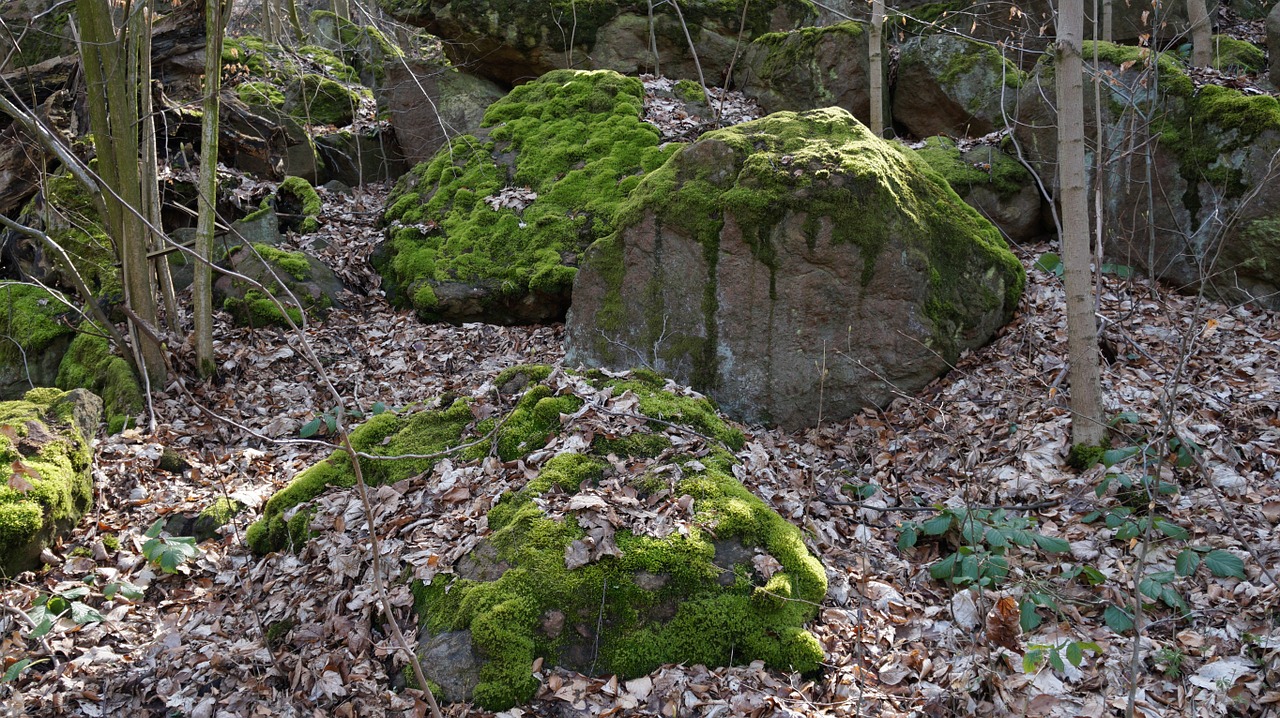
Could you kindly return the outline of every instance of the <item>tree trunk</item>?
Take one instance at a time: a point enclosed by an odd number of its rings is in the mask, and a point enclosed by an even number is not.
[[[872,9],[869,39],[869,59],[870,73],[869,77],[870,95],[870,130],[878,137],[883,138],[885,129],[883,79],[883,51],[882,28],[885,8],[883,0],[872,0]]]
[[[201,136],[197,226],[195,251],[199,257],[194,267],[193,306],[195,325],[195,346],[198,372],[203,377],[211,376],[216,370],[212,334],[212,274],[211,267],[217,193],[217,164],[219,127],[220,60],[225,20],[230,14],[233,0],[227,0],[225,9],[220,1],[209,1],[206,12],[206,59]]]
[[[1206,0],[1186,0],[1186,6],[1192,41],[1192,65],[1199,67],[1206,67],[1212,65],[1211,40],[1211,26],[1206,6]]]
[[[103,219],[120,261],[126,304],[137,318],[130,321],[130,330],[142,375],[153,389],[162,387],[166,373],[162,348],[155,334],[157,312],[147,249],[149,231],[143,218],[140,160],[140,92],[149,92],[149,88],[140,87],[140,65],[151,62],[138,51],[138,40],[150,31],[149,2],[130,6],[131,15],[115,25],[110,0],[76,0],[81,28],[80,47],[86,80],[86,95],[92,132],[97,141],[99,172],[105,185],[103,195],[106,213]]]
[[[1084,21],[1083,0],[1063,0],[1059,11],[1056,68],[1056,94],[1059,108],[1058,127],[1059,180],[1062,217],[1061,249],[1063,257],[1067,310],[1072,422],[1072,444],[1098,446],[1105,437],[1101,397],[1099,356],[1093,298],[1090,288],[1090,243],[1084,165],[1085,146],[1084,141],[1082,42]]]

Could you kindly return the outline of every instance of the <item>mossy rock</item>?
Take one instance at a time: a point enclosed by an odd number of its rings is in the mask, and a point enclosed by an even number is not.
[[[51,388],[30,390],[22,399],[0,403],[0,570],[9,577],[40,566],[40,551],[58,536],[71,530],[91,505],[93,494],[90,444],[101,416],[101,401],[84,389],[66,392]]]
[[[375,26],[362,26],[337,16],[333,12],[316,10],[310,16],[316,43],[333,52],[346,65],[353,69],[361,83],[369,87],[379,87],[386,78],[387,63],[401,61],[406,54],[393,43]]]
[[[995,47],[950,35],[930,35],[910,39],[901,45],[897,80],[900,90],[894,94],[892,119],[918,138],[939,135],[979,137],[1006,126],[1002,112],[1007,108],[1011,113],[1017,93],[1025,75]]]
[[[55,386],[65,390],[84,388],[101,397],[109,434],[114,434],[129,426],[144,407],[144,393],[136,375],[126,360],[113,354],[102,329],[89,322],[83,323],[59,365]]]
[[[1249,42],[1235,39],[1225,35],[1214,35],[1212,39],[1213,57],[1213,67],[1218,70],[1240,74],[1265,72],[1267,68],[1266,55],[1263,49]]]
[[[756,121],[705,134],[646,177],[619,211],[618,230],[594,244],[583,260],[566,326],[568,362],[617,369],[643,363],[713,396],[731,417],[792,428],[843,417],[918,389],[946,371],[963,350],[986,343],[1017,307],[1024,280],[1023,270],[993,226],[959,198],[947,183],[912,151],[880,139],[843,109],[831,108],[802,113],[780,112]]]
[[[282,181],[275,194],[275,209],[278,216],[285,220],[281,223],[283,229],[292,230],[305,234],[317,231],[320,227],[318,218],[322,208],[321,199],[312,185],[305,178],[289,176]]]
[[[586,72],[558,70],[520,87],[489,107],[483,123],[490,129],[480,136],[462,136],[400,179],[389,198],[384,217],[390,237],[375,260],[390,298],[399,306],[410,306],[426,321],[484,321],[504,324],[549,321],[564,317],[580,253],[596,239],[612,231],[618,207],[647,171],[659,166],[675,148],[660,148],[658,130],[640,119],[644,89],[639,80],[608,71]]]
[[[98,216],[92,200],[81,183],[68,173],[61,172],[49,176],[45,179],[43,192],[27,203],[22,212],[24,223],[42,230],[66,251],[91,293],[105,303],[123,302],[123,291],[114,246]],[[75,284],[59,256],[50,253],[41,242],[23,238],[18,260],[19,268],[23,274],[66,290],[74,288]]]
[[[360,104],[362,92],[353,89],[342,83],[318,74],[309,73],[290,83],[286,95],[294,116],[309,125],[331,125],[339,127],[350,125]]]
[[[21,283],[0,282],[0,400],[19,398],[32,388],[53,385],[57,375],[59,363],[73,341],[74,332],[64,319],[72,314],[72,310],[60,299],[43,288]]]
[[[1085,93],[1085,129],[1087,141],[1095,142],[1096,127],[1101,123],[1106,143],[1113,144],[1133,133],[1136,112],[1150,119],[1151,182],[1133,183],[1133,177],[1146,175],[1149,166],[1143,153],[1119,153],[1101,174],[1106,257],[1112,262],[1136,268],[1184,290],[1206,289],[1209,295],[1227,302],[1250,302],[1269,309],[1280,309],[1280,278],[1274,272],[1278,259],[1273,236],[1268,230],[1280,203],[1280,183],[1274,182],[1274,157],[1280,149],[1280,100],[1270,95],[1250,95],[1228,87],[1209,85],[1197,88],[1172,51],[1154,58],[1145,49],[1100,43],[1096,46],[1104,74],[1109,72],[1100,106],[1094,103],[1092,93]],[[1053,59],[1045,57],[1021,92],[1016,133],[1020,146],[1051,192],[1056,193],[1056,135],[1044,122],[1056,117]],[[1084,57],[1093,57],[1095,44],[1085,42]]]
[[[942,136],[926,138],[923,147],[914,151],[945,179],[962,199],[994,224],[1008,238],[1015,241],[1026,241],[1043,234],[1041,195],[1032,175],[1022,164],[993,145],[976,145],[963,152],[954,140]]]
[[[311,318],[322,319],[332,307],[342,306],[340,295],[344,288],[340,279],[321,261],[303,252],[286,250],[264,244],[256,244],[249,246],[241,245],[231,253],[226,262],[236,273],[250,278],[265,287],[286,310],[288,321],[273,299],[261,290],[231,276],[221,276],[214,282],[214,301],[231,314],[237,324],[257,327],[298,325],[302,322],[304,310]]]
[[[536,475],[519,490],[505,495],[487,514],[491,533],[446,573],[411,586],[423,628],[420,646],[429,678],[448,700],[469,700],[495,711],[529,700],[537,686],[530,672],[535,658],[573,669],[635,677],[666,663],[743,664],[759,659],[774,669],[808,672],[818,669],[823,649],[804,628],[827,592],[823,565],[806,549],[801,532],[743,487],[733,474],[743,436],[706,400],[651,373],[574,375],[551,367],[525,366],[502,373],[503,386],[522,376],[529,384],[511,413],[477,421],[472,399],[413,414],[380,414],[352,432],[357,450],[386,455],[408,452],[423,454],[471,442],[500,425],[498,436],[450,456],[453,463],[482,461],[492,450],[503,461],[541,462]],[[354,481],[347,455],[340,451],[305,472],[267,503],[263,518],[248,529],[250,547],[259,552],[299,546],[308,539],[312,499],[331,487],[349,487]],[[591,416],[592,432],[606,440],[546,457],[543,450],[555,436],[575,430],[571,415],[613,398],[630,409]],[[379,485],[430,473],[433,460],[359,460],[369,483]],[[644,520],[669,504],[679,504],[680,525]]]

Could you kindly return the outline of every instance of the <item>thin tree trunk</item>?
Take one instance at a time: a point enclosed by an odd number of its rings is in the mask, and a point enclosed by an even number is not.
[[[872,0],[872,8],[869,44],[870,126],[872,133],[883,139],[885,128],[883,85],[883,52],[882,29],[885,8],[883,0]]]
[[[151,91],[152,67],[151,18],[147,18],[146,33],[137,41],[141,77],[139,85],[140,116],[142,120],[142,157],[140,169],[143,213],[153,229],[149,234],[148,254],[164,248],[164,238],[160,231],[162,225],[158,175],[157,138]],[[179,324],[179,316],[174,288],[167,258],[163,256],[152,259],[152,269],[164,302],[166,324],[171,331],[177,331]]]
[[[218,129],[221,56],[225,18],[230,15],[233,0],[227,0],[225,8],[220,0],[211,0],[206,7],[206,61],[203,91],[198,209],[195,251],[198,256],[194,269],[193,294],[193,308],[195,324],[195,345],[198,373],[204,377],[212,376],[216,370],[212,334],[213,315],[212,302],[212,273],[211,266],[217,192]]]
[[[1062,209],[1062,233],[1061,240],[1067,308],[1072,420],[1072,444],[1098,446],[1105,438],[1101,396],[1099,356],[1093,298],[1090,288],[1090,249],[1088,204],[1084,167],[1085,147],[1084,140],[1082,43],[1084,19],[1083,0],[1063,0],[1060,5],[1055,75],[1058,106],[1058,143],[1060,196]]]
[[[1186,0],[1186,7],[1192,41],[1192,65],[1199,67],[1206,67],[1212,65],[1211,42],[1211,28],[1205,0]]]
[[[139,59],[136,44],[147,29],[146,5],[130,6],[131,16],[124,19],[118,31],[112,18],[112,8],[108,0],[76,0],[81,25],[81,52],[85,71],[90,122],[99,152],[99,171],[106,185],[104,196],[106,215],[103,219],[121,262],[121,271],[126,303],[137,319],[130,322],[130,330],[139,364],[150,387],[162,387],[166,373],[162,348],[154,336],[157,313],[147,254],[148,228],[143,220],[140,164]],[[138,327],[139,321],[150,326]]]
[[[1102,40],[1108,42],[1113,42],[1113,7],[1112,0],[1102,0]]]

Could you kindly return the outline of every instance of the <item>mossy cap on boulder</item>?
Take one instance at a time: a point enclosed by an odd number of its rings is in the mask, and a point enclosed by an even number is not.
[[[72,341],[75,332],[61,319],[72,310],[57,297],[41,287],[17,282],[0,282],[0,400],[19,398],[32,388],[52,385],[57,375],[59,363]]]
[[[731,417],[792,427],[810,425],[822,417],[836,419],[920,388],[945,371],[964,349],[982,345],[1010,317],[1021,295],[1024,272],[993,226],[962,201],[939,175],[909,150],[877,138],[846,111],[832,108],[801,113],[784,112],[704,135],[647,176],[619,212],[618,230],[589,249],[574,287],[574,303],[567,322],[568,362],[619,368],[642,362],[712,395]]]
[[[497,426],[497,435],[454,453],[445,466],[432,466],[443,459],[360,460],[371,483],[383,484],[415,477],[442,493],[461,475],[483,476],[482,483],[512,486],[488,511],[479,534],[452,541],[473,548],[427,570],[415,563],[412,588],[422,625],[420,645],[428,678],[451,700],[472,700],[488,709],[502,709],[529,700],[538,684],[530,673],[535,658],[581,671],[612,672],[631,678],[673,661],[717,666],[761,660],[773,668],[805,672],[817,669],[823,649],[804,629],[826,592],[826,573],[806,547],[801,532],[739,483],[734,452],[743,446],[743,434],[720,417],[710,401],[651,372],[574,374],[556,367],[517,367],[450,407],[409,414],[381,414],[355,431],[356,449],[377,454],[427,453],[475,442]],[[267,502],[266,519],[249,530],[254,550],[271,550],[273,534],[296,546],[309,540],[309,526],[325,531],[332,523],[316,499],[327,487],[351,484],[349,459],[338,451]],[[490,415],[494,387],[524,387],[514,410]]]
[[[424,321],[484,321],[506,324],[556,320],[564,316],[579,254],[593,241],[611,231],[618,206],[645,172],[661,164],[673,150],[659,147],[658,130],[640,119],[644,91],[641,82],[609,71],[587,72],[562,70],[520,87],[489,107],[483,120],[489,132],[454,139],[429,162],[420,164],[398,182],[388,201],[384,217],[390,237],[375,260],[391,299],[401,306],[412,306]]]
[[[72,529],[91,504],[93,495],[90,445],[101,417],[102,403],[96,396],[83,389],[66,392],[51,388],[32,389],[20,400],[0,402],[0,476],[0,569],[6,577],[39,567],[39,553],[58,534]]]

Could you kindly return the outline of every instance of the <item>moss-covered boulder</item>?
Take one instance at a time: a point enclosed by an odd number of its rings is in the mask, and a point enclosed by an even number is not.
[[[380,106],[385,106],[397,140],[406,161],[411,165],[430,161],[450,138],[474,134],[480,130],[487,108],[506,94],[506,90],[493,81],[469,73],[462,68],[455,67],[442,58],[433,60],[414,58],[388,66],[386,83],[380,87],[378,94]]]
[[[424,321],[482,321],[505,324],[559,320],[565,314],[580,253],[596,239],[612,231],[618,206],[639,181],[643,173],[660,165],[675,148],[660,148],[658,130],[640,119],[644,88],[639,80],[608,71],[585,72],[556,71],[515,90],[487,110],[484,121],[488,131],[455,139],[430,162],[419,164],[396,184],[385,211],[389,240],[374,259],[390,299],[399,306],[411,306]]]
[[[849,21],[826,27],[809,27],[787,32],[768,33],[757,38],[748,46],[734,75],[734,83],[743,93],[759,102],[766,113],[788,110],[801,111],[837,106],[847,110],[865,123],[870,123],[870,102],[868,42],[865,23]],[[889,107],[888,52],[883,57],[882,107]]]
[[[1005,237],[1015,241],[1025,241],[1044,234],[1042,197],[1032,175],[1021,163],[991,144],[977,144],[963,151],[952,138],[930,136],[916,152],[935,171],[942,176],[965,202],[976,209],[997,227]]]
[[[940,135],[967,137],[981,136],[1006,126],[1003,111],[1012,112],[1017,92],[1023,81],[1023,73],[995,47],[951,35],[931,35],[909,39],[900,46],[896,92],[893,101],[893,120],[918,138]]]
[[[108,434],[114,434],[129,426],[144,407],[144,393],[137,376],[126,360],[112,353],[110,345],[102,329],[87,321],[81,327],[61,360],[54,385],[64,390],[87,389],[101,398]]]
[[[294,251],[260,243],[239,245],[225,260],[230,269],[261,284],[284,307],[287,317],[268,294],[246,282],[230,275],[222,275],[213,283],[214,302],[230,313],[237,324],[259,327],[272,325],[287,326],[291,322],[296,325],[302,321],[304,311],[313,318],[322,318],[331,307],[342,306],[340,295],[345,287],[330,268],[318,259],[301,251]]]
[[[342,183],[350,187],[358,187],[368,183],[382,182],[400,177],[406,170],[396,133],[375,127],[357,131],[342,131],[315,137],[316,147],[325,168],[324,176]]]
[[[1252,302],[1271,309],[1280,309],[1280,185],[1276,180],[1275,156],[1280,149],[1280,99],[1265,95],[1249,95],[1227,87],[1208,85],[1197,88],[1171,53],[1161,55],[1158,64],[1141,49],[1101,43],[1097,50],[1109,83],[1103,86],[1101,106],[1095,105],[1092,93],[1085,93],[1085,133],[1093,143],[1100,113],[1105,146],[1113,149],[1101,175],[1105,250],[1111,262],[1136,267],[1179,288],[1195,290],[1203,286],[1210,294],[1228,302]],[[1056,115],[1052,57],[1044,58],[1021,92],[1017,136],[1026,156],[1048,186],[1056,192]],[[1151,184],[1134,180],[1149,175],[1145,153],[1127,148],[1152,146]],[[1086,43],[1085,56],[1093,56],[1093,44]],[[1146,126],[1150,135],[1132,138]]]
[[[59,536],[71,530],[91,504],[93,495],[90,445],[101,416],[101,401],[86,389],[66,392],[51,388],[32,389],[20,400],[0,402],[0,570],[8,577],[39,567],[41,550]]]
[[[1280,48],[1280,2],[1267,13],[1265,22],[1266,44],[1268,48]],[[1269,52],[1268,65],[1269,78],[1274,86],[1280,87],[1280,51]]]
[[[114,247],[99,219],[91,197],[85,191],[82,185],[67,172],[48,175],[42,186],[42,192],[31,199],[22,210],[21,222],[43,231],[66,251],[89,290],[104,303],[120,302],[124,298]],[[21,234],[6,253],[16,266],[11,267],[18,275],[67,290],[74,290],[75,282],[61,258],[40,241]]]
[[[495,711],[529,700],[539,684],[530,671],[535,659],[581,671],[636,677],[669,662],[718,666],[762,660],[772,668],[805,672],[817,669],[824,653],[805,627],[827,591],[824,568],[805,546],[801,532],[748,490],[734,476],[744,435],[723,420],[709,401],[645,371],[629,375],[575,374],[545,367],[514,367],[492,383],[521,397],[512,411],[488,415],[479,399],[459,400],[448,407],[403,415],[381,414],[353,432],[356,449],[380,455],[430,454],[454,445],[475,444],[450,457],[452,470],[481,463],[492,453],[513,468],[522,488],[507,493],[489,510],[477,548],[411,586],[422,625],[420,647],[428,677],[450,701],[470,700]],[[250,546],[261,552],[306,542],[312,511],[307,504],[327,488],[352,485],[349,457],[337,451],[267,502],[263,518],[249,529]],[[377,485],[429,475],[436,459],[360,460],[366,479]]]
[[[52,386],[57,376],[59,365],[75,334],[65,319],[73,313],[64,302],[43,288],[26,284],[0,281],[0,400],[17,399],[33,388]]]
[[[1226,35],[1212,35],[1213,67],[1219,71],[1235,74],[1259,73],[1267,70],[1266,54],[1263,49],[1250,42],[1236,39]]]
[[[313,35],[316,44],[331,51],[356,72],[361,83],[367,87],[374,88],[381,86],[386,79],[388,67],[403,60],[406,54],[393,43],[375,26],[363,26],[340,17],[331,11],[313,11],[310,17]]]
[[[474,68],[477,73],[510,86],[559,68],[610,69],[626,74],[658,71],[667,77],[698,80],[700,67],[705,78],[723,77],[741,50],[740,43],[768,32],[789,30],[811,24],[818,14],[811,0],[686,0],[679,4],[679,15],[673,3],[649,3],[632,0],[549,0],[527,3],[504,0],[379,0],[380,5],[399,20],[422,27],[445,41],[445,50],[456,65]],[[697,51],[697,64],[690,48],[690,36]]]
[[[595,243],[584,258],[567,323],[568,362],[619,368],[643,363],[713,395],[731,417],[792,427],[810,425],[822,418],[837,419],[918,389],[947,370],[963,350],[982,345],[1009,319],[1019,300],[1024,280],[1022,268],[992,225],[969,206],[915,152],[875,137],[846,111],[831,108],[803,113],[777,113],[756,121],[705,134],[646,177],[619,213],[618,231]]]

